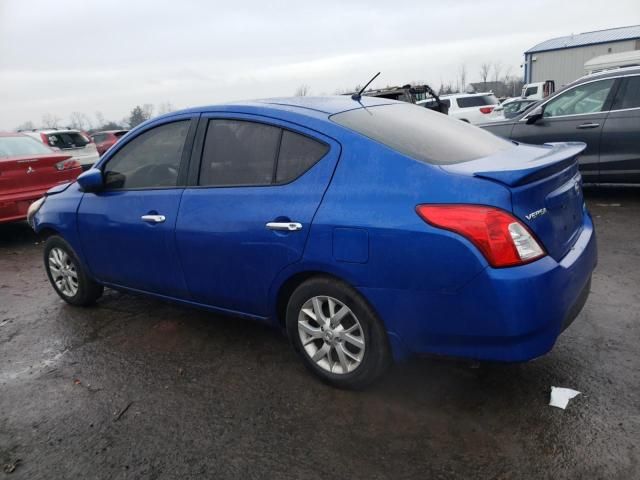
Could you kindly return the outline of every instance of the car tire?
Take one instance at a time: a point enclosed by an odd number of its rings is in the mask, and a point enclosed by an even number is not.
[[[286,313],[286,325],[289,338],[295,350],[301,357],[306,367],[326,383],[339,388],[354,389],[361,389],[380,377],[391,363],[390,347],[384,326],[370,305],[355,289],[343,282],[332,277],[318,276],[305,281],[294,291],[289,300]],[[319,321],[317,312],[321,312]]]
[[[45,243],[44,254],[44,262],[48,278],[57,294],[66,302],[75,306],[88,306],[94,303],[102,295],[104,287],[91,279],[71,246],[61,236],[55,235],[48,238]]]

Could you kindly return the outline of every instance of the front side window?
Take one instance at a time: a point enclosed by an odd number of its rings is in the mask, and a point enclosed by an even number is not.
[[[640,76],[634,76],[626,78],[617,95],[611,110],[616,110],[634,108],[640,108]]]
[[[189,119],[162,125],[151,129],[136,137],[121,148],[109,161],[104,168],[105,185],[107,189],[127,189],[172,187],[177,185],[178,175],[182,154],[190,123]]]
[[[559,95],[547,103],[544,110],[544,117],[552,117],[583,114],[601,112],[615,79],[608,79],[584,84],[575,87]]]

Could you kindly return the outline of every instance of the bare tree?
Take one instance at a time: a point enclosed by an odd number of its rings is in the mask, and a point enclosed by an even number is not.
[[[296,90],[294,94],[296,96],[306,96],[308,95],[310,91],[310,87],[305,84],[301,84]]]
[[[153,117],[154,107],[152,104],[144,104],[142,107],[143,114],[145,118],[145,120],[147,120]]]
[[[162,103],[158,105],[158,115],[162,115],[168,113],[173,112],[175,109],[171,103],[167,101]]]
[[[500,62],[495,62],[493,65],[493,70],[494,74],[493,78],[495,83],[499,82],[500,78],[500,74],[502,70],[502,66]]]
[[[100,111],[96,111],[94,115],[95,115],[97,125],[96,126],[97,129],[100,129],[106,123],[104,115]]]
[[[93,126],[91,121],[87,115],[83,113],[79,112],[72,112],[69,117],[70,125],[73,128],[81,130],[90,130]]]
[[[459,68],[458,73],[460,89],[461,93],[466,91],[466,83],[467,73],[466,66],[465,64],[461,64]]]
[[[491,63],[487,62],[481,64],[480,71],[480,78],[482,79],[483,85],[483,89],[487,90],[486,89],[487,85],[487,80],[489,76],[491,68]]]
[[[58,128],[61,122],[61,118],[49,113],[43,115],[42,120],[42,126],[45,128]]]
[[[29,121],[24,122],[18,126],[17,125],[16,130],[20,131],[21,130],[33,130],[36,128],[33,122],[29,120]]]

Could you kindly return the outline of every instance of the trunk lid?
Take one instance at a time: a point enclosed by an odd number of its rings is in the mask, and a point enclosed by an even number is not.
[[[72,172],[68,170],[64,170],[60,171],[55,168],[56,163],[69,159],[72,155],[55,153],[51,153],[31,155],[15,156],[7,158],[0,158],[0,192],[7,194],[41,189],[45,190],[59,183],[67,181],[71,178]]]
[[[512,211],[538,238],[549,255],[558,261],[566,255],[580,234],[583,223],[583,206],[584,202],[581,184],[581,177],[578,170],[577,156],[586,148],[586,144],[579,142],[548,144],[543,146],[519,145],[515,148],[501,151],[494,155],[473,161],[444,166],[441,168],[452,173],[474,176],[502,184],[510,190],[512,201]]]

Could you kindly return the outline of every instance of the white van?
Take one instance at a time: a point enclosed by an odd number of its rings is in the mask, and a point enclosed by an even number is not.
[[[609,69],[636,66],[640,66],[640,50],[636,50],[632,51],[629,51],[604,55],[593,58],[584,63],[584,70],[589,74]]]

